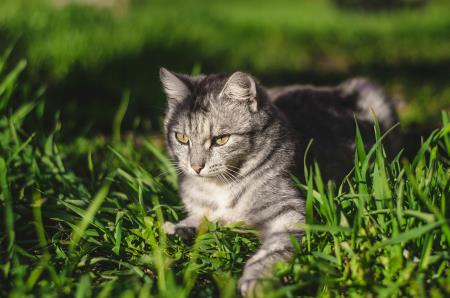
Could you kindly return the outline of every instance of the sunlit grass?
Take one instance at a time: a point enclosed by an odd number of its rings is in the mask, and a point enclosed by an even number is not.
[[[183,216],[177,191],[175,173],[165,153],[148,140],[136,144],[132,137],[121,138],[121,122],[127,96],[114,119],[114,138],[76,139],[66,145],[59,142],[60,123],[56,118],[53,131],[37,130],[42,117],[42,96],[26,101],[18,107],[12,108],[16,92],[24,85],[17,80],[25,62],[21,62],[11,71],[0,70],[0,96],[0,202],[1,224],[0,296],[22,297],[26,295],[47,296],[116,297],[232,297],[236,295],[236,282],[248,257],[259,245],[254,233],[239,225],[225,227],[205,222],[193,241],[184,241],[179,238],[167,238],[161,228],[164,219],[177,220]],[[450,227],[450,114],[442,112],[442,127],[425,139],[415,158],[408,161],[400,154],[392,160],[387,160],[382,144],[383,137],[376,125],[374,132],[378,141],[372,149],[365,152],[362,137],[357,133],[357,152],[355,156],[355,168],[341,186],[321,180],[319,168],[307,165],[306,181],[296,181],[305,194],[307,219],[304,238],[294,241],[297,256],[291,263],[278,265],[275,278],[266,280],[260,291],[266,297],[280,297],[293,295],[344,296],[427,296],[442,297],[450,295]]]
[[[297,1],[293,0],[269,1],[129,1],[129,8],[118,14],[107,8],[74,3],[62,7],[53,4],[53,0],[2,0],[0,4],[0,51],[14,43],[14,59],[27,58],[31,84],[49,86],[48,98],[55,108],[45,119],[53,119],[53,111],[59,110],[69,118],[63,128],[77,133],[89,126],[104,133],[111,127],[110,123],[124,90],[129,90],[132,95],[128,107],[136,118],[124,120],[127,128],[158,129],[164,101],[157,75],[160,66],[165,66],[177,71],[189,73],[194,68],[206,73],[242,70],[252,73],[266,86],[294,83],[336,84],[352,76],[366,76],[376,81],[405,104],[401,110],[402,125],[418,123],[434,127],[442,109],[448,109],[450,98],[446,72],[450,59],[449,19],[450,1],[434,0],[421,9],[409,9],[390,11],[366,12],[338,9],[331,0]],[[78,105],[85,107],[84,113],[78,113]],[[66,86],[73,92],[67,92],[62,86]]]

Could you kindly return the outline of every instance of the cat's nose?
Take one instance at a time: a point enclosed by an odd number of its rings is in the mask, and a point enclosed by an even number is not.
[[[197,174],[200,174],[201,171],[204,167],[204,165],[200,165],[195,164],[191,165],[191,166]]]

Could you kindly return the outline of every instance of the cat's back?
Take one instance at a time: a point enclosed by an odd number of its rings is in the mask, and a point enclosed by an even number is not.
[[[309,85],[292,85],[290,86],[273,88],[268,90],[269,97],[273,103],[281,113],[281,115],[289,124],[295,128],[301,128],[304,133],[308,131],[320,131],[320,127],[327,127],[327,131],[333,122],[340,121],[339,127],[348,125],[352,114],[352,108],[349,102],[342,100],[337,88],[327,87],[320,87]]]
[[[382,129],[386,130],[394,125],[398,120],[393,104],[389,97],[385,94],[382,88],[369,80],[364,78],[355,78],[346,81],[336,86],[327,86],[301,85],[299,84],[287,86],[271,88],[267,90],[270,99],[288,121],[295,126],[297,124],[310,125],[312,120],[320,120],[326,124],[331,124],[330,121],[344,121],[340,123],[346,125],[349,123],[354,127],[354,117],[363,124],[367,121],[371,126],[374,122],[373,117],[374,114],[379,121]],[[314,127],[319,123],[315,122]]]
[[[298,166],[302,168],[304,150],[312,138],[313,142],[312,151],[310,156],[311,160],[317,160],[326,173],[326,178],[340,179],[352,168],[355,145],[355,118],[358,122],[358,125],[368,146],[373,145],[373,113],[378,118],[382,131],[387,130],[397,122],[397,117],[392,103],[380,87],[366,79],[357,78],[346,81],[340,85],[329,87],[320,87],[309,85],[295,85],[272,88],[267,90],[270,99],[279,112],[281,118],[290,126],[297,141],[297,154]]]

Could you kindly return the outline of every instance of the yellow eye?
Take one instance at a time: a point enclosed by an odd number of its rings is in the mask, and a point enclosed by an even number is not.
[[[214,143],[219,146],[225,145],[228,141],[230,136],[228,135],[225,135],[215,138]]]
[[[184,144],[188,144],[189,140],[188,136],[182,133],[175,133],[176,138],[180,143]]]

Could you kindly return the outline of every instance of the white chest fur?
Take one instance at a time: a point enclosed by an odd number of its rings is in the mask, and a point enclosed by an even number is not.
[[[220,222],[224,224],[228,224],[241,221],[244,221],[244,213],[239,206],[233,206],[233,202],[238,194],[238,188],[228,185],[223,185],[203,179],[194,179],[196,180],[186,181],[183,187],[183,200],[189,213],[197,217],[206,217],[209,221],[216,222]]]

